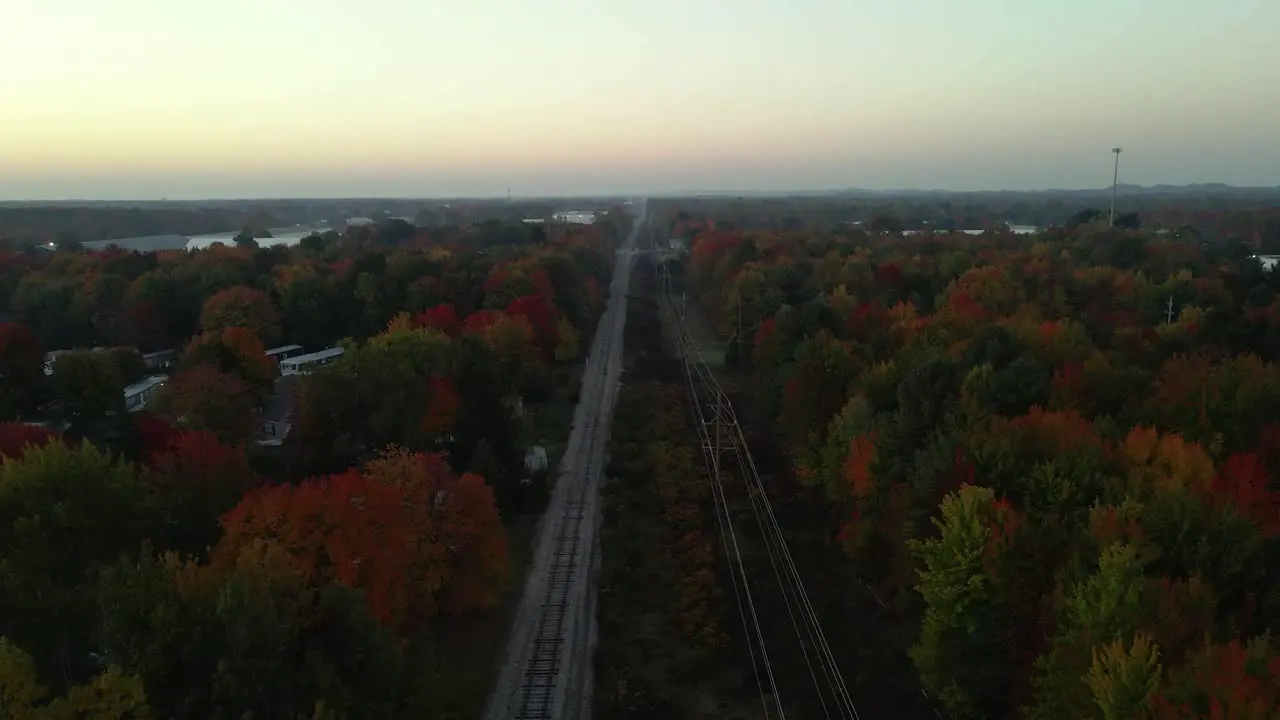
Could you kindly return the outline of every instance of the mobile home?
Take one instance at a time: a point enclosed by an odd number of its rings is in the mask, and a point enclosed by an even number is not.
[[[131,412],[142,410],[165,383],[168,377],[161,375],[152,375],[124,388],[124,394],[126,409]]]
[[[281,375],[292,375],[307,374],[317,367],[330,364],[337,361],[345,352],[344,348],[337,347],[294,357],[280,362],[280,369]]]
[[[264,354],[266,357],[274,359],[278,363],[290,358],[298,356],[304,349],[301,345],[292,344],[266,350]]]

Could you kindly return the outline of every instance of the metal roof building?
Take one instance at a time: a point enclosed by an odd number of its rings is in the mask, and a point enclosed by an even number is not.
[[[83,247],[87,250],[97,252],[102,251],[111,246],[115,246],[121,249],[143,253],[165,250],[186,250],[191,238],[176,234],[162,234],[158,235],[106,240],[82,242]]]

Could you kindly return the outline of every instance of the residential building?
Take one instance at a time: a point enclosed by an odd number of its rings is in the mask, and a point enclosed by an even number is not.
[[[337,347],[297,356],[280,362],[280,369],[281,375],[291,375],[306,374],[318,367],[336,362],[345,352],[344,348]]]
[[[167,381],[167,377],[162,375],[152,375],[124,388],[124,396],[126,408],[129,412],[141,411]]]
[[[283,346],[272,348],[265,351],[265,356],[273,359],[279,362],[299,355],[305,349],[300,345],[292,344]]]

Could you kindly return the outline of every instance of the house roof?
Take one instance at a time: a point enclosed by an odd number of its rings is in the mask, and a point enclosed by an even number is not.
[[[334,347],[319,351],[293,357],[282,362],[285,363],[301,365],[342,355],[346,352],[344,347]]]
[[[152,375],[125,387],[123,391],[126,396],[137,394],[153,387],[164,384],[168,378],[163,375]]]
[[[111,246],[116,246],[122,249],[140,252],[153,252],[163,250],[175,250],[186,249],[190,241],[187,236],[172,234],[166,234],[97,241],[82,242],[84,249],[97,252],[104,250]]]
[[[266,350],[264,354],[269,356],[286,352],[291,352],[303,349],[302,345],[294,344],[282,346],[269,349]]]

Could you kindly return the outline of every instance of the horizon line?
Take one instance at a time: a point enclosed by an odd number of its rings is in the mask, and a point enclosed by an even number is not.
[[[873,188],[865,187],[776,189],[761,188],[743,189],[690,189],[662,191],[567,192],[532,195],[517,195],[498,190],[490,194],[450,195],[344,195],[212,196],[187,198],[129,197],[91,199],[82,197],[49,197],[20,200],[0,199],[0,206],[25,205],[44,203],[115,203],[136,202],[159,203],[317,201],[357,201],[380,200],[405,201],[438,200],[495,200],[526,201],[586,198],[597,199],[642,197],[651,198],[713,196],[743,196],[784,197],[802,195],[876,194],[880,195],[909,194],[975,195],[984,194],[1109,193],[1111,186],[1096,187],[1066,187],[1048,188],[957,190],[942,188]],[[1184,184],[1159,183],[1151,185],[1120,183],[1116,188],[1157,189],[1223,189],[1237,191],[1280,191],[1280,185],[1235,185],[1219,182],[1200,182]]]

